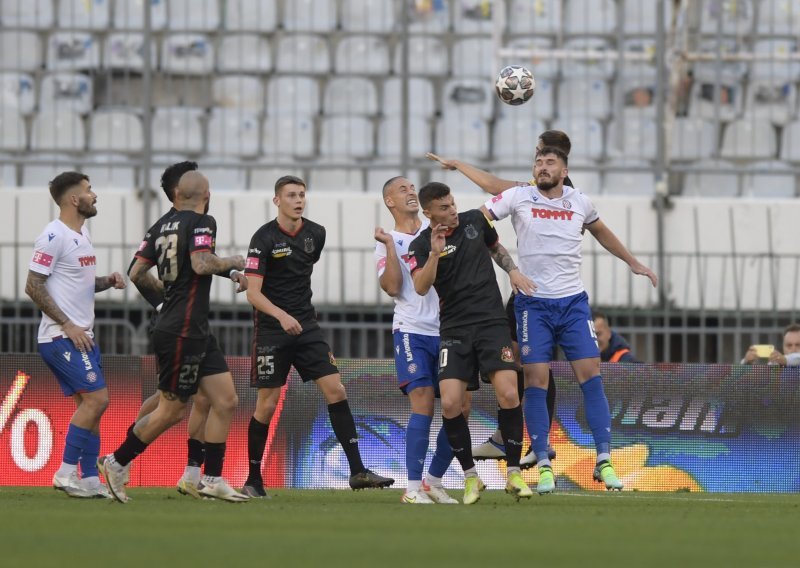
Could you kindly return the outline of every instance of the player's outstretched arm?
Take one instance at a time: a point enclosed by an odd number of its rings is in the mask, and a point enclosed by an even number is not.
[[[246,295],[248,302],[257,310],[278,320],[283,330],[290,335],[300,335],[302,332],[302,327],[296,319],[285,311],[274,304],[261,292],[262,286],[262,276],[248,275],[248,285]]]
[[[230,257],[219,257],[213,253],[206,251],[196,251],[191,256],[191,261],[192,269],[199,275],[212,275],[218,273],[234,270],[240,271],[244,269],[245,265],[245,260],[243,256],[237,255]]]
[[[519,185],[518,182],[499,178],[488,172],[466,163],[459,160],[448,159],[442,158],[435,154],[427,152],[426,157],[429,159],[440,163],[443,169],[459,171],[484,191],[492,195],[497,195],[507,189]]]
[[[106,276],[96,277],[95,283],[95,293],[104,291],[110,288],[119,289],[124,289],[126,285],[124,277],[119,272],[114,272]]]
[[[382,289],[391,297],[395,297],[400,294],[402,287],[402,275],[399,258],[398,258],[391,234],[387,233],[380,227],[375,229],[374,239],[383,244],[386,251],[386,256],[379,260],[378,270],[384,269],[379,278],[379,282]]]
[[[510,254],[499,241],[489,249],[494,262],[509,275],[510,282],[514,293],[522,293],[529,296],[533,295],[537,288],[535,283],[519,271],[519,270]]]
[[[48,276],[29,271],[25,289],[26,293],[41,311],[61,326],[64,333],[74,344],[79,350],[90,351],[94,345],[92,338],[87,334],[85,329],[73,324],[59,307],[46,288],[46,281]]]
[[[446,241],[445,235],[448,229],[445,225],[439,224],[435,226],[431,227],[431,235],[430,254],[425,258],[423,266],[417,270],[412,272],[412,278],[414,282],[415,291],[422,296],[426,295],[434,283],[436,278],[438,267],[439,258],[444,248]],[[410,255],[414,253],[409,251]]]
[[[647,276],[655,288],[658,281],[656,274],[651,269],[639,262],[621,242],[611,230],[600,219],[586,226],[586,227],[600,244],[608,251],[628,264],[631,270],[634,274]]]

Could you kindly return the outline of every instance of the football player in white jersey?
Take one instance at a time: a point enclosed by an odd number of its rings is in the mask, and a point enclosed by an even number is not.
[[[100,448],[99,423],[108,403],[108,395],[100,359],[100,352],[94,341],[94,294],[112,287],[119,289],[126,287],[123,276],[117,272],[101,277],[96,277],[96,256],[85,221],[98,213],[95,205],[97,198],[90,185],[88,176],[77,172],[64,172],[55,177],[49,184],[50,193],[60,210],[59,218],[48,224],[36,240],[34,253],[29,268],[25,291],[43,313],[38,333],[38,347],[43,360],[55,375],[65,396],[72,396],[77,408],[70,421],[61,465],[53,477],[54,487],[75,498],[109,497],[106,487],[100,483],[96,462]],[[82,476],[77,473],[79,462]]]
[[[419,217],[419,203],[414,184],[404,177],[399,176],[388,179],[383,188],[383,200],[395,220],[394,230],[386,233],[381,227],[375,230],[376,247],[375,254],[378,277],[382,289],[394,299],[393,335],[397,376],[400,390],[409,397],[411,412],[406,434],[406,462],[408,474],[408,487],[401,500],[409,504],[458,503],[442,488],[442,479],[452,460],[453,454],[443,427],[438,433],[435,453],[424,481],[422,475],[428,447],[437,383],[439,344],[439,300],[435,290],[422,297],[416,293],[407,262],[409,245],[430,222],[426,218],[423,222]]]
[[[608,490],[621,490],[623,486],[610,462],[611,423],[609,409],[600,374],[600,356],[587,296],[580,278],[582,232],[585,227],[604,248],[628,264],[634,274],[647,276],[653,285],[657,284],[656,275],[636,259],[601,220],[590,199],[581,192],[563,184],[567,174],[568,157],[556,147],[545,147],[537,150],[534,168],[535,185],[513,187],[487,201],[482,209],[488,217],[499,220],[510,216],[518,239],[520,267],[524,275],[536,282],[537,290],[533,295],[518,294],[515,300],[521,358],[525,375],[525,418],[539,466],[540,479],[537,488],[539,494],[551,493],[555,486],[547,448],[549,421],[545,402],[550,359],[556,343],[562,348],[583,391],[586,417],[594,438],[597,451],[597,462],[594,472],[595,480],[603,482]]]

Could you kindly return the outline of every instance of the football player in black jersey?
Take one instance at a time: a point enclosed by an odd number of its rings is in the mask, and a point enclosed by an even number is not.
[[[507,321],[491,258],[509,274],[513,289],[532,293],[535,285],[519,271],[506,250],[500,243],[494,227],[478,209],[458,214],[448,185],[432,181],[421,188],[418,195],[424,213],[432,224],[413,241],[408,251],[409,264],[417,293],[424,296],[433,285],[440,298],[440,335],[439,380],[443,420],[450,444],[465,473],[464,505],[477,502],[484,486],[475,469],[468,426],[462,408],[468,386],[477,368],[492,381],[499,405],[498,420],[505,444],[508,467],[506,490],[517,498],[530,498],[532,491],[522,479],[519,466],[522,445],[523,425],[522,411],[516,385],[516,368]]]
[[[333,355],[317,322],[315,310],[312,304],[311,275],[324,247],[326,234],[324,227],[303,217],[306,200],[306,186],[302,180],[293,176],[283,176],[276,181],[273,201],[278,208],[278,217],[258,229],[251,239],[245,272],[249,280],[247,298],[253,306],[255,331],[252,357],[251,386],[258,389],[256,408],[248,429],[249,474],[242,491],[251,496],[264,496],[261,467],[269,426],[291,366],[295,367],[303,381],[315,381],[326,399],[332,428],[346,455],[351,473],[349,484],[352,489],[378,488],[390,486],[395,480],[377,475],[364,466],[360,455],[355,424]]]
[[[129,501],[125,491],[125,467],[162,433],[183,419],[189,398],[196,393],[201,382],[211,407],[205,429],[205,474],[197,488],[199,495],[231,501],[245,501],[250,498],[232,489],[222,477],[225,445],[231,420],[238,401],[232,378],[216,341],[209,333],[208,317],[212,274],[245,268],[242,256],[222,258],[215,255],[216,221],[207,214],[210,197],[208,181],[199,171],[189,171],[181,177],[176,193],[178,207],[148,231],[148,235],[137,253],[136,261],[130,273],[132,280],[140,285],[148,279],[148,271],[155,265],[164,288],[164,304],[152,333],[159,370],[159,400],[156,409],[138,421],[119,448],[112,454],[101,457],[98,463],[115,498],[122,503]]]

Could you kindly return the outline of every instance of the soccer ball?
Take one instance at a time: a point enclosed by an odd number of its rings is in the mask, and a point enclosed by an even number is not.
[[[530,70],[520,66],[508,66],[501,70],[495,85],[497,94],[501,101],[510,105],[520,105],[526,102],[533,96],[535,89],[535,80]]]

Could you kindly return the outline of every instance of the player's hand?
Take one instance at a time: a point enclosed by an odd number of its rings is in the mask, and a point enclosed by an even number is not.
[[[125,279],[121,273],[117,272],[113,272],[107,276],[110,286],[116,289],[126,289],[126,284]]]
[[[248,280],[246,276],[243,272],[237,270],[232,273],[230,277],[232,281],[238,284],[236,289],[236,293],[240,293],[246,291],[248,287]]]
[[[375,240],[382,243],[388,247],[391,243],[393,238],[391,234],[384,231],[382,227],[376,227],[374,235]]]
[[[290,335],[295,336],[300,335],[303,330],[301,325],[295,318],[285,312],[281,317],[278,318],[279,322],[281,325],[282,329]]]
[[[758,359],[757,351],[755,347],[751,346],[748,350],[744,357],[744,364],[750,365],[755,363]]]
[[[431,228],[431,253],[438,256],[444,249],[446,240],[445,235],[449,227],[439,224]]]
[[[83,328],[79,327],[70,321],[69,321],[62,326],[62,330],[66,336],[70,339],[78,350],[86,352],[91,351],[94,346],[94,340],[86,333],[88,328]]]
[[[238,271],[244,270],[245,266],[245,258],[241,255],[236,255],[229,258],[229,259],[233,264],[232,268]]]
[[[658,279],[656,275],[651,269],[644,265],[638,262],[636,262],[630,265],[631,270],[634,274],[647,276],[651,282],[653,287],[657,287]]]
[[[786,366],[787,362],[786,358],[780,351],[774,350],[771,354],[768,361],[768,365],[775,365]]]
[[[519,269],[515,269],[509,272],[510,283],[515,294],[521,293],[527,296],[532,296],[538,288],[536,284],[530,279],[519,271]]]
[[[435,154],[430,152],[426,154],[426,158],[430,160],[435,161],[439,163],[443,169],[450,170],[457,170],[457,160],[450,160],[442,158]]]

